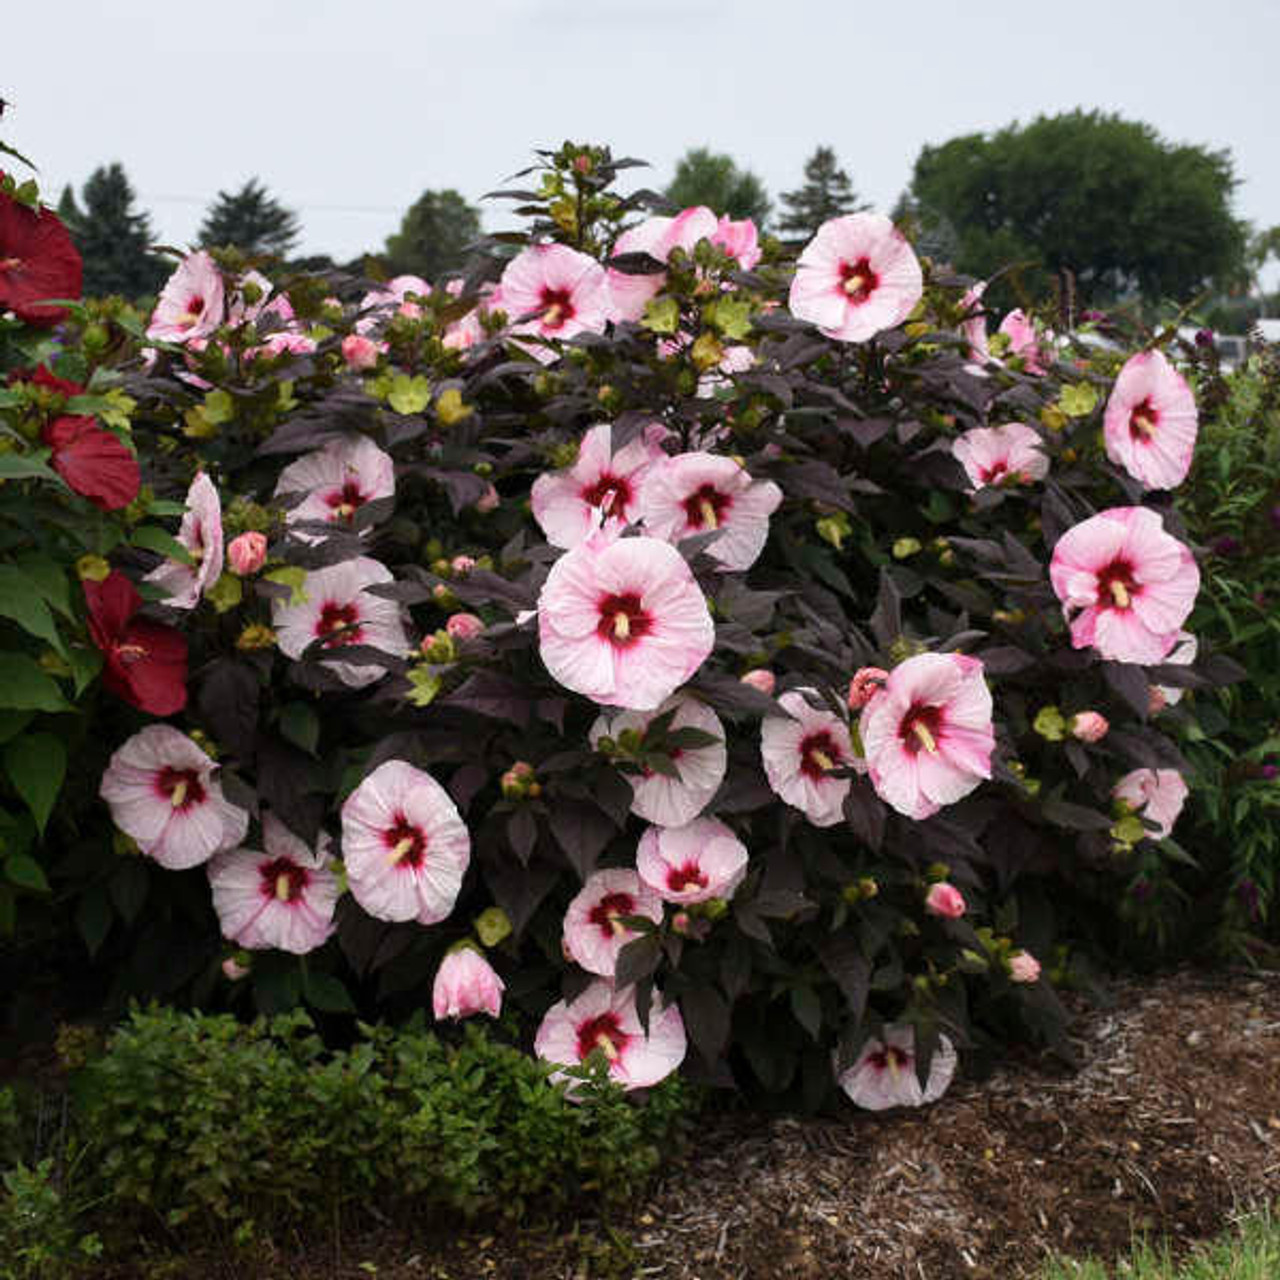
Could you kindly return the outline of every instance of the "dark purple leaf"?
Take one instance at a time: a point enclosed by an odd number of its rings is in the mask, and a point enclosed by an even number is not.
[[[552,834],[582,881],[586,880],[595,869],[599,857],[615,833],[615,828],[610,818],[593,804],[575,800],[560,800],[552,808],[550,819]]]

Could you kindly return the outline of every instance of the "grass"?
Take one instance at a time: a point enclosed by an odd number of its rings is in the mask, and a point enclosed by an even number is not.
[[[1179,1262],[1174,1262],[1168,1243],[1157,1249],[1144,1242],[1137,1244],[1128,1258],[1118,1260],[1111,1268],[1095,1260],[1080,1261],[1059,1259],[1048,1265],[1042,1275],[1042,1280],[1221,1280],[1276,1280],[1280,1275],[1280,1210],[1264,1210],[1241,1221],[1236,1232],[1211,1243],[1199,1246]]]

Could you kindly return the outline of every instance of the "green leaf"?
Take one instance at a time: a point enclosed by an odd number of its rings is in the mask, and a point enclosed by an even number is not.
[[[306,579],[306,571],[299,566],[286,566],[271,571],[264,575],[265,580],[286,586],[290,589],[289,607],[294,607],[307,602],[309,598],[303,587]]]
[[[41,866],[28,853],[18,852],[8,856],[5,861],[5,874],[10,883],[32,891],[46,893],[51,891]]]
[[[22,392],[12,389],[0,389],[0,409],[8,408],[16,406],[22,403],[25,398]]]
[[[320,730],[320,721],[317,712],[306,703],[295,701],[287,704],[281,709],[279,720],[280,732],[286,739],[313,756],[316,754]]]
[[[442,687],[442,682],[439,676],[435,675],[430,666],[426,664],[418,664],[408,671],[408,679],[412,687],[407,697],[412,704],[419,707],[425,707],[432,702]]]
[[[14,934],[16,926],[16,901],[15,896],[7,886],[0,884],[0,936],[10,937]]]
[[[7,742],[21,732],[33,718],[33,712],[11,711],[0,711],[0,744]]]
[[[20,570],[11,565],[0,565],[0,617],[10,618],[31,635],[45,641],[61,655],[65,655],[65,646],[38,586]]]
[[[150,550],[186,565],[193,565],[194,561],[189,551],[171,535],[157,526],[143,525],[133,530],[130,539],[131,545]]]
[[[76,924],[91,956],[96,954],[111,928],[113,915],[105,890],[99,885],[93,885],[82,896],[76,910]]]
[[[738,341],[745,339],[751,330],[751,306],[746,300],[723,297],[704,309],[704,316],[728,339]]]
[[[71,709],[55,681],[29,656],[13,653],[0,653],[0,708],[59,712]]]
[[[224,572],[220,576],[214,586],[205,593],[207,599],[212,603],[219,614],[224,613],[239,605],[243,598],[243,586],[241,580],[233,574]]]
[[[205,419],[214,426],[232,421],[235,416],[235,404],[230,394],[226,390],[218,389],[206,394],[203,407]]]
[[[44,600],[55,610],[68,618],[73,617],[67,573],[65,567],[52,559],[37,555],[18,556],[14,563],[35,586]]]
[[[675,299],[668,296],[661,296],[651,300],[647,305],[641,324],[652,332],[662,334],[672,334],[676,332],[679,322],[679,308]]]
[[[30,810],[42,837],[55,800],[61,789],[66,773],[67,755],[65,746],[61,739],[49,733],[37,733],[17,738],[8,743],[3,754],[6,771],[13,786]]]
[[[1064,386],[1058,401],[1058,408],[1068,417],[1086,417],[1095,407],[1098,401],[1098,392],[1091,384],[1084,383]]]
[[[32,453],[18,454],[10,453],[0,454],[0,480],[31,478],[49,479],[61,483],[59,476],[44,463],[49,456],[49,451],[41,450]]]
[[[0,140],[0,152],[14,157],[31,169],[38,171],[37,167],[26,157],[22,153]]]
[[[103,655],[96,647],[71,645],[65,654],[73,677],[75,695],[77,699],[83,691],[97,677],[103,666]]]
[[[306,974],[304,985],[304,997],[309,1004],[322,1012],[335,1013],[355,1013],[356,1009],[346,988],[340,980],[330,974],[310,972]]]
[[[147,514],[151,516],[184,516],[188,507],[183,503],[169,500],[153,499],[148,503]]]
[[[427,378],[420,376],[411,377],[405,374],[398,374],[393,378],[388,396],[388,403],[395,412],[402,415],[410,415],[424,411],[430,403],[431,395],[431,387]]]

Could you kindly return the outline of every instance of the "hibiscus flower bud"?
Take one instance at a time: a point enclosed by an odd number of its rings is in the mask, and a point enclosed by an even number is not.
[[[257,572],[265,562],[267,546],[267,540],[264,534],[257,532],[247,532],[239,535],[231,541],[227,549],[227,558],[233,572],[240,576],[247,576]]]
[[[861,710],[871,699],[888,677],[888,672],[877,667],[866,667],[858,670],[850,683],[847,698],[847,704],[851,711]]]
[[[1163,687],[1153,685],[1148,687],[1148,715],[1155,715],[1161,712],[1169,703]]]
[[[250,970],[248,966],[235,957],[229,957],[223,961],[221,968],[225,977],[231,981],[241,980],[249,974]]]
[[[449,636],[456,640],[462,641],[469,640],[479,635],[484,629],[484,622],[477,616],[470,613],[453,614],[447,621],[446,629]]]
[[[740,678],[741,682],[748,685],[766,695],[771,696],[775,690],[776,680],[774,674],[766,668],[755,668],[743,674]]]
[[[517,761],[502,775],[500,784],[503,796],[508,799],[520,799],[540,793],[541,789],[535,781],[535,770],[528,762]]]
[[[1013,982],[1023,984],[1033,983],[1038,980],[1041,970],[1040,964],[1034,956],[1023,949],[1013,953],[1009,958],[1010,977]]]
[[[421,640],[420,647],[421,653],[432,663],[445,663],[452,662],[457,654],[451,631],[441,629]]]
[[[354,371],[365,371],[375,366],[378,356],[378,345],[371,339],[361,334],[348,334],[341,343],[341,351],[348,368]]]
[[[470,556],[461,554],[454,557],[450,563],[451,572],[460,577],[466,577],[476,566],[476,561]]]
[[[476,510],[482,514],[486,514],[496,509],[500,503],[500,496],[491,482],[484,492],[474,505]]]
[[[496,1018],[500,1014],[504,984],[485,958],[469,944],[445,956],[437,972],[433,987],[433,1011],[436,1019],[462,1018],[481,1012]]]
[[[956,919],[964,915],[967,909],[967,905],[961,892],[949,883],[941,882],[930,886],[925,899],[925,909],[929,914],[948,919]]]
[[[1070,720],[1070,731],[1075,738],[1088,743],[1096,743],[1106,735],[1109,729],[1109,721],[1097,711],[1088,710],[1075,714]]]
[[[261,624],[252,624],[244,628],[236,642],[236,648],[242,651],[250,651],[271,648],[276,642],[275,632],[268,626]]]

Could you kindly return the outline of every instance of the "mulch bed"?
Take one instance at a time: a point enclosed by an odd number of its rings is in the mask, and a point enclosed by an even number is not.
[[[1116,983],[1110,1008],[1081,1009],[1073,1032],[1084,1067],[1073,1075],[1033,1062],[1014,1062],[983,1082],[958,1082],[940,1103],[919,1111],[879,1115],[850,1111],[837,1121],[722,1115],[700,1123],[694,1145],[631,1216],[609,1226],[585,1221],[568,1230],[414,1234],[397,1229],[344,1242],[340,1260],[327,1247],[261,1260],[257,1275],[319,1280],[373,1275],[396,1280],[585,1280],[599,1276],[655,1277],[659,1280],[857,1280],[1023,1280],[1053,1251],[1111,1259],[1143,1232],[1184,1245],[1224,1230],[1242,1211],[1280,1198],[1280,973],[1186,973]],[[186,1260],[183,1277],[253,1274],[256,1269],[228,1259]]]

